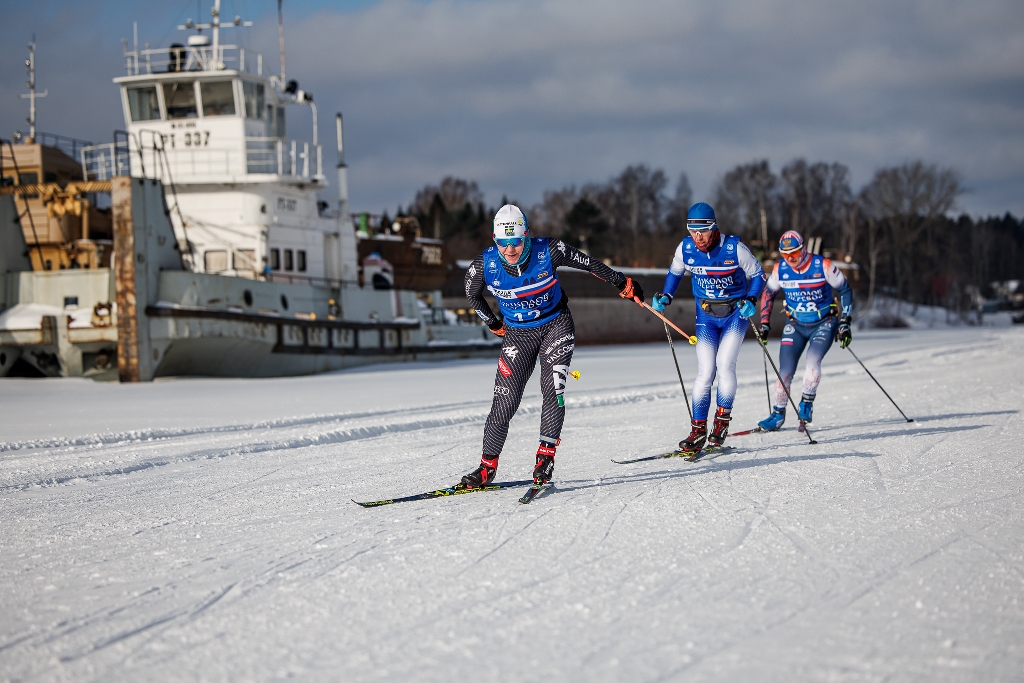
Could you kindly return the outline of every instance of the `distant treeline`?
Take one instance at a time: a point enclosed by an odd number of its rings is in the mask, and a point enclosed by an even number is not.
[[[879,291],[902,300],[962,310],[992,282],[1024,278],[1024,222],[1010,215],[975,220],[965,214],[955,218],[956,200],[964,193],[962,182],[956,172],[920,161],[880,169],[857,193],[851,187],[849,169],[840,163],[811,163],[796,158],[775,174],[766,159],[735,167],[720,178],[709,199],[724,233],[738,234],[763,260],[776,257],[777,240],[786,229],[798,229],[807,241],[820,237],[821,252],[860,265],[856,287],[868,299]],[[604,183],[594,182],[545,192],[541,203],[526,208],[533,235],[556,236],[612,263],[624,266],[667,267],[675,247],[685,234],[685,214],[694,199],[687,176],[682,172],[669,195],[669,180],[663,170],[633,164]],[[456,258],[472,258],[490,243],[490,220],[497,208],[484,206],[483,194],[475,181],[447,177],[437,185],[425,185],[401,214],[415,215],[426,236],[440,235]]]

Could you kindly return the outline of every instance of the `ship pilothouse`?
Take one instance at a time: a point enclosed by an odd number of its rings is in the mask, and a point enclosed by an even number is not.
[[[465,322],[444,307],[442,288],[450,274],[442,240],[423,236],[414,218],[394,223],[386,234],[358,236],[349,210],[340,113],[336,117],[338,199],[333,206],[317,196],[326,186],[313,97],[285,78],[283,42],[280,75],[268,74],[261,54],[221,42],[220,0],[216,0],[209,23],[180,26],[191,33],[183,43],[157,49],[124,46],[128,74],[114,79],[121,93],[125,130],[116,132],[112,143],[81,148],[81,172],[63,152],[40,144],[10,145],[0,163],[0,244],[16,245],[0,251],[1,269],[17,273],[16,287],[0,288],[0,377],[20,363],[45,376],[115,376],[126,382],[173,375],[288,376],[387,361],[492,355],[501,342],[476,320]],[[309,114],[313,124],[312,141],[289,139],[285,120]],[[89,194],[109,192],[109,208],[99,209]],[[226,26],[245,25],[238,16]]]
[[[263,56],[244,48],[220,42],[220,28],[251,25],[238,17],[222,26],[218,0],[208,24],[187,23],[178,29],[195,31],[185,45],[175,44],[168,48],[124,50],[128,75],[113,79],[120,87],[128,140],[94,149],[87,160],[90,176],[117,175],[117,164],[127,164],[132,175],[160,179],[168,189],[168,203],[181,250],[193,271],[269,279],[355,281],[356,267],[353,251],[343,248],[339,217],[317,195],[325,185],[322,151],[317,139],[316,106],[311,95],[283,77],[266,73]],[[286,123],[289,105],[307,106],[313,118],[313,142],[288,139]]]

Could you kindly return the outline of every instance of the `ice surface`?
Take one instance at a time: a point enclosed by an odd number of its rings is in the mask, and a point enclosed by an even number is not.
[[[0,680],[212,680],[439,681],[1021,681],[1024,677],[1024,488],[1022,393],[1024,329],[962,328],[855,332],[854,349],[915,423],[906,424],[848,353],[832,347],[816,403],[813,447],[790,424],[780,433],[735,438],[736,451],[696,464],[675,459],[617,466],[608,460],[665,451],[684,435],[686,415],[667,345],[578,348],[573,365],[583,376],[567,387],[568,411],[552,490],[523,507],[517,489],[366,509],[349,502],[415,493],[454,482],[476,464],[495,369],[493,361],[403,365],[300,378],[247,380],[184,379],[124,386],[80,380],[1,380],[0,390]],[[536,446],[539,404],[535,377],[510,432],[498,479],[528,479]],[[733,430],[751,427],[768,412],[761,356],[756,344],[744,345]],[[676,344],[689,388],[694,372],[692,348]]]

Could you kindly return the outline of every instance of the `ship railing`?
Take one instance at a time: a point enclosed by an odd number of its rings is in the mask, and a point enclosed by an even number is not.
[[[219,147],[169,147],[166,136],[151,135],[147,132],[141,144],[136,136],[129,136],[127,141],[84,147],[81,152],[83,175],[88,180],[106,180],[116,175],[130,174],[137,177],[157,178],[167,182],[187,182],[190,177],[261,175],[275,175],[285,178],[324,180],[321,146],[287,139],[258,137],[246,138],[244,150],[239,145]]]
[[[212,46],[186,46],[174,45],[168,48],[150,48],[139,50],[125,50],[127,74],[131,76],[173,72],[232,70],[263,76],[263,54],[233,45],[227,44],[218,46],[216,56]]]
[[[83,178],[89,181],[100,180],[98,181],[109,180],[113,177],[130,173],[130,154],[128,146],[121,142],[86,146],[80,149],[80,157],[82,168]]]

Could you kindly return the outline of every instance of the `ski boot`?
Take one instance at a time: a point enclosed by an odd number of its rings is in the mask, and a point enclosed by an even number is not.
[[[804,394],[802,394],[801,401],[798,407],[798,417],[801,422],[809,424],[812,423],[813,402],[816,396]]]
[[[707,442],[708,447],[720,447],[724,442],[728,434],[729,426],[731,419],[730,411],[723,408],[719,407],[716,412],[715,418],[713,424],[712,433],[708,435]]]
[[[536,462],[533,474],[533,480],[535,485],[539,486],[545,484],[550,481],[553,473],[555,453],[555,447],[542,442],[539,446],[536,456]]]
[[[486,455],[481,455],[481,465],[474,471],[462,477],[461,481],[456,488],[465,489],[469,489],[480,488],[494,481],[498,464],[499,455],[489,459]]]
[[[764,431],[776,431],[782,426],[785,421],[786,412],[786,408],[775,407],[770,415],[766,418],[758,423],[758,427]]]
[[[706,420],[691,420],[691,426],[692,430],[689,436],[678,444],[678,453],[685,455],[693,455],[699,452],[703,448],[707,438],[707,421]]]

